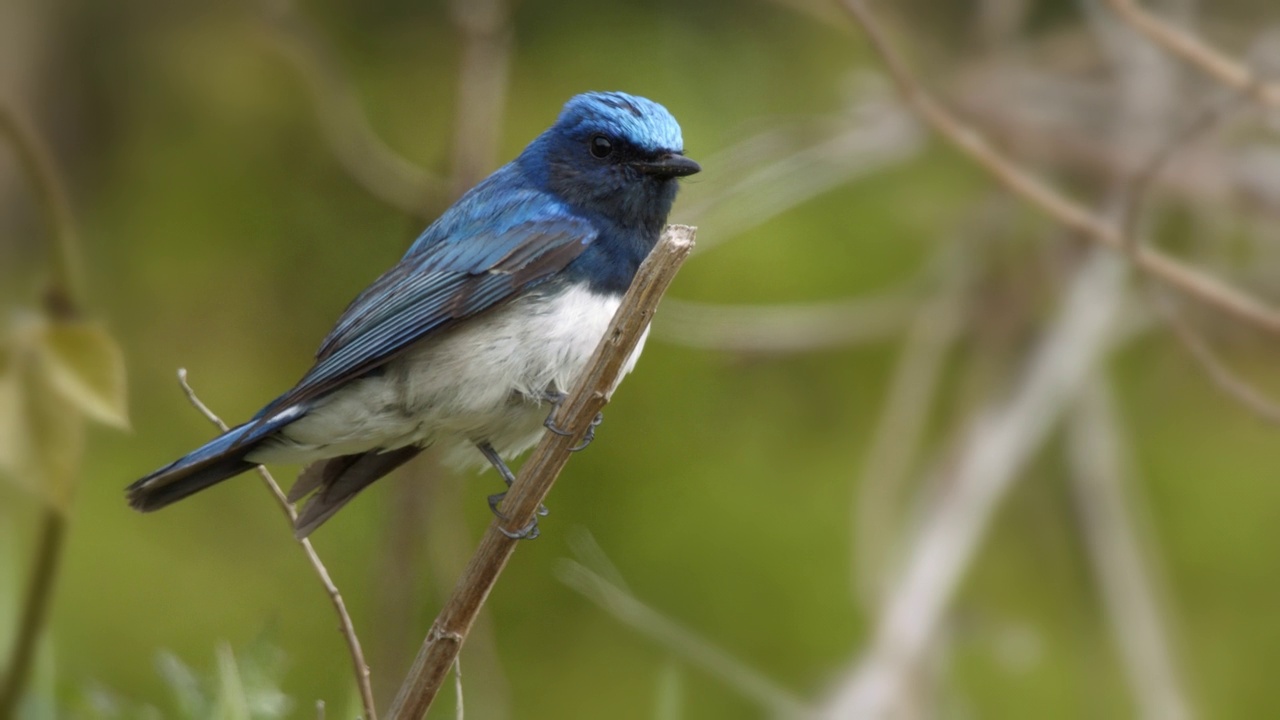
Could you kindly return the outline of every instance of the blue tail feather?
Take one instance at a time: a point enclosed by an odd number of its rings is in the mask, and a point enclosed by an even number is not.
[[[267,419],[257,417],[228,431],[174,462],[155,471],[126,487],[128,503],[135,509],[146,512],[161,508],[229,478],[254,468],[256,464],[245,459],[258,445],[280,429],[302,416],[301,412],[283,412]]]

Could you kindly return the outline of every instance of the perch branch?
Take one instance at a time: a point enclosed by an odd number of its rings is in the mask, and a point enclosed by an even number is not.
[[[1029,202],[1058,222],[1099,244],[1118,250],[1135,245],[1127,240],[1121,228],[1058,191],[1000,152],[971,127],[963,123],[926,93],[910,72],[906,64],[889,42],[884,31],[864,0],[842,0],[842,4],[865,31],[874,50],[881,58],[908,104],[948,142],[988,172],[1009,191]],[[1183,262],[1151,248],[1137,247],[1132,256],[1134,265],[1141,271],[1219,311],[1272,333],[1280,334],[1280,312],[1249,295]]]
[[[1157,45],[1194,66],[1217,81],[1251,97],[1262,104],[1271,107],[1280,107],[1280,85],[1266,82],[1244,64],[1231,58],[1210,46],[1200,38],[1173,25],[1146,10],[1133,0],[1107,0],[1107,4],[1131,27]]]
[[[355,672],[355,677],[365,715],[365,720],[378,720],[370,680],[370,671],[365,661],[362,648],[343,598],[309,539],[303,537],[298,542],[329,597],[338,616],[340,631],[346,642]],[[211,409],[200,400],[187,381],[187,370],[183,368],[178,370],[178,381],[189,402],[207,419],[221,431],[226,432],[229,428]],[[256,469],[264,483],[292,525],[296,524],[297,514],[271,473],[260,464]]]
[[[516,532],[529,525],[568,459],[571,450],[583,436],[593,418],[604,407],[620,379],[621,371],[651,320],[662,295],[693,248],[695,229],[688,226],[667,226],[657,246],[645,260],[576,387],[553,414],[554,424],[569,431],[567,436],[547,432],[522,469],[501,507],[505,520],[494,518],[453,592],[435,620],[389,713],[392,720],[414,720],[424,717],[460,651],[474,621],[513,552],[517,542],[503,532]]]

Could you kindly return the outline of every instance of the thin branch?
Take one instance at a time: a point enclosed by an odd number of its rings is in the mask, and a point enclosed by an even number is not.
[[[842,0],[842,4],[864,29],[874,49],[881,57],[908,103],[943,137],[986,170],[1011,192],[1029,202],[1063,225],[1102,245],[1121,251],[1128,242],[1118,227],[1042,181],[996,149],[971,127],[961,122],[923,90],[889,42],[877,19],[867,8],[865,0]],[[1145,246],[1133,253],[1133,263],[1139,269],[1187,295],[1226,314],[1275,334],[1280,334],[1280,312],[1249,295],[1183,262]]]
[[[425,716],[484,603],[518,543],[508,535],[528,526],[569,458],[570,451],[586,432],[590,423],[608,401],[621,378],[621,371],[652,319],[658,302],[693,247],[695,229],[687,226],[667,226],[657,246],[641,266],[612,321],[575,388],[553,414],[553,423],[569,432],[567,436],[548,432],[522,467],[519,476],[500,508],[506,520],[493,519],[457,586],[433,624],[389,713],[392,720],[415,720]]]
[[[1172,645],[1162,621],[1163,613],[1155,589],[1150,564],[1146,559],[1122,488],[1125,464],[1121,445],[1122,435],[1108,388],[1100,377],[1086,387],[1069,418],[1067,435],[1072,485],[1084,536],[1107,614],[1142,718],[1150,720],[1184,720],[1195,715],[1175,666]]]
[[[370,671],[365,661],[363,651],[343,598],[309,539],[301,538],[298,542],[329,597],[338,616],[339,629],[346,642],[355,673],[355,678],[365,714],[365,720],[378,720],[370,680]],[[212,424],[225,433],[229,428],[211,409],[200,400],[187,381],[187,372],[184,368],[178,370],[178,381],[189,402]],[[264,483],[290,522],[291,529],[296,523],[297,514],[271,473],[260,464],[256,469]]]
[[[1187,319],[1182,316],[1172,304],[1170,299],[1162,295],[1153,299],[1159,314],[1172,331],[1174,336],[1216,387],[1238,403],[1264,421],[1280,425],[1280,405],[1237,374],[1219,358],[1208,342]]]
[[[998,505],[1018,477],[1018,473],[1044,441],[1060,412],[1075,396],[1110,344],[1123,294],[1126,266],[1119,257],[1097,250],[1077,272],[1054,325],[1036,350],[1010,398],[981,412],[946,476],[929,516],[922,520],[902,567],[882,605],[872,646],[861,664],[826,707],[828,718],[886,718],[928,651],[963,574],[973,558]]]
[[[18,628],[7,672],[0,687],[0,718],[16,717],[19,703],[27,683],[36,654],[37,642],[45,625],[52,600],[54,584],[58,574],[67,527],[66,516],[51,504],[46,504],[43,511],[39,538],[30,583],[23,601]]]
[[[898,334],[908,322],[921,303],[903,291],[891,291],[879,296],[853,298],[822,303],[781,305],[723,305],[668,299],[664,319],[654,327],[655,337],[664,341],[692,347],[742,353],[782,353],[803,352],[880,341]]]
[[[1178,28],[1146,10],[1133,0],[1106,0],[1108,5],[1135,30],[1167,51],[1196,67],[1213,79],[1270,107],[1280,107],[1280,85],[1266,82],[1244,64],[1231,58],[1212,47],[1195,35]]]
[[[1178,310],[1171,299],[1158,288],[1149,287],[1148,294],[1159,315],[1179,342],[1216,387],[1264,421],[1280,425],[1280,406],[1255,387],[1232,371],[1216,354],[1208,342]],[[1128,229],[1126,252],[1135,252],[1139,236],[1137,230],[1141,214],[1141,208],[1154,182],[1178,153],[1197,137],[1211,130],[1246,96],[1235,93],[1224,101],[1211,105],[1163,144],[1134,176],[1130,187],[1118,212],[1120,225]]]
[[[648,636],[690,663],[722,681],[746,698],[781,718],[813,718],[813,713],[804,701],[753,668],[747,666],[724,650],[701,638],[693,631],[666,617],[634,597],[627,591],[581,563],[563,559],[554,571],[558,579],[611,614],[621,622]]]
[[[1133,175],[1129,188],[1118,212],[1120,226],[1124,229],[1125,251],[1132,254],[1141,240],[1139,229],[1141,218],[1141,208],[1149,196],[1156,180],[1163,174],[1174,160],[1198,139],[1218,127],[1246,96],[1234,92],[1232,95],[1203,109],[1183,127],[1172,134]]]
[[[465,720],[465,714],[462,675],[459,654],[454,660],[453,672],[455,681],[456,705],[455,720]]]
[[[265,0],[267,36],[273,47],[289,61],[306,82],[312,94],[323,133],[337,159],[351,177],[373,196],[393,207],[420,217],[427,217],[433,200],[443,198],[447,189],[444,182],[390,148],[372,128],[350,83],[333,52],[313,26],[296,10],[291,0]]]
[[[46,307],[54,317],[74,317],[79,313],[82,297],[82,265],[76,231],[69,198],[56,171],[51,151],[43,139],[19,113],[4,101],[0,101],[0,136],[7,138],[27,176],[40,203],[51,238],[49,257],[51,274],[45,300]]]

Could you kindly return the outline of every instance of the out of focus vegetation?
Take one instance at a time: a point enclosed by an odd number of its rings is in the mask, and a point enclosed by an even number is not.
[[[521,545],[461,658],[469,718],[735,718],[767,716],[759,703],[667,643],[626,625],[562,581],[571,540],[586,528],[635,597],[815,708],[844,684],[874,632],[881,569],[899,558],[935,478],[978,409],[1009,394],[1083,256],[1080,242],[996,188],[984,173],[929,136],[895,100],[857,28],[834,6],[815,1],[518,2],[492,34],[468,35],[463,2],[168,3],[157,0],[8,0],[0,6],[0,92],[36,121],[68,190],[84,256],[84,307],[124,349],[132,432],[89,430],[49,622],[22,717],[208,717],[309,717],[318,698],[335,718],[357,713],[350,664],[324,594],[260,483],[249,474],[152,516],[127,509],[122,486],[208,438],[211,428],[180,394],[173,373],[184,366],[204,401],[233,422],[295,381],[344,304],[391,263],[451,196],[455,173],[512,158],[578,91],[618,88],[663,102],[682,123],[687,150],[706,170],[686,183],[674,219],[699,224],[700,251],[678,277],[643,360],[609,406],[598,440],[567,466],[537,541]],[[1128,497],[1163,608],[1181,693],[1205,717],[1250,717],[1280,701],[1273,670],[1280,662],[1280,446],[1277,431],[1219,391],[1134,291],[1103,373],[1113,389]],[[1099,587],[1072,478],[1071,444],[1055,432],[1001,506],[946,618],[921,690],[921,717],[1130,717],[1138,710]],[[1117,97],[1105,37],[1115,18],[1090,0],[880,3],[924,81],[1030,166],[1095,205],[1138,160],[1107,144]],[[496,476],[453,477],[426,461],[374,486],[318,532],[314,541],[350,606],[384,707],[486,522]],[[1226,122],[1187,164],[1173,164],[1144,210],[1156,244],[1266,299],[1280,300],[1280,186],[1275,129],[1256,113]],[[864,467],[896,439],[874,443],[898,359],[922,308],[958,310],[955,338],[939,345],[939,383],[924,405],[923,437],[904,458],[910,480],[883,497],[865,492]],[[0,305],[40,309],[50,240],[36,194],[8,147],[0,147]],[[337,104],[317,104],[309,82],[351,89],[376,138],[431,177],[415,210],[377,198],[333,145],[356,135]],[[46,500],[5,476],[0,484],[0,668],[9,647]],[[1180,306],[1228,363],[1260,386],[1280,393],[1279,342],[1188,303]],[[1199,30],[1240,57],[1265,58],[1279,13],[1269,2],[1199,3]],[[468,49],[489,54],[509,48],[506,78],[481,77],[496,94],[497,138],[459,161],[454,149],[480,132],[457,120]],[[1164,137],[1221,92],[1179,63],[1170,62],[1180,103],[1138,130]],[[774,330],[751,336],[756,306],[830,302],[812,329],[784,311]],[[299,36],[328,50],[319,77],[299,73]],[[747,322],[732,325],[702,304],[747,307]],[[1158,13],[1195,10],[1189,1],[1150,3]],[[432,717],[453,717],[447,692]],[[880,519],[885,533],[868,537],[866,518]]]

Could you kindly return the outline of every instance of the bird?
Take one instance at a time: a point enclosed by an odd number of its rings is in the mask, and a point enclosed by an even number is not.
[[[639,267],[658,240],[678,192],[679,180],[701,171],[700,164],[685,156],[681,127],[668,110],[652,100],[621,92],[590,92],[571,97],[553,124],[511,161],[471,188],[424,230],[399,261],[359,294],[348,306],[317,350],[314,364],[296,384],[243,423],[126,487],[127,502],[140,512],[154,511],[265,463],[305,465],[288,494],[289,502],[306,501],[295,520],[295,536],[305,538],[369,485],[434,445],[454,467],[494,467],[509,488],[515,478],[506,464],[533,445],[551,425],[550,414],[583,371]],[[536,537],[536,518],[526,529],[505,532],[513,537]],[[644,337],[623,369],[630,373],[643,347]],[[500,517],[501,493],[489,497],[490,509]]]

